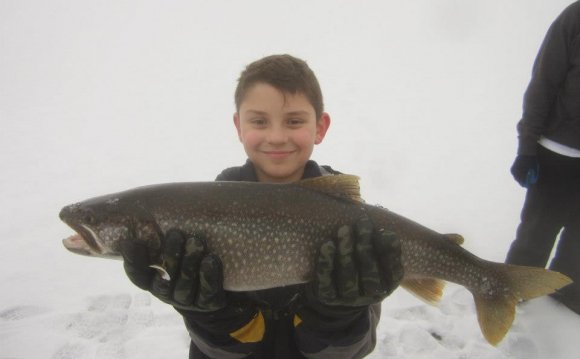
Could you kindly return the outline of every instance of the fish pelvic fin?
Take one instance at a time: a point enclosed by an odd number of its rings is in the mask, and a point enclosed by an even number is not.
[[[445,283],[445,281],[434,278],[411,278],[409,279],[405,278],[400,285],[414,295],[420,299],[432,305],[436,305],[440,300],[442,296]]]
[[[360,191],[359,176],[344,174],[339,175],[329,175],[306,179],[293,183],[296,185],[313,190],[337,197],[349,199],[359,203],[364,203],[361,197]]]
[[[484,293],[473,293],[476,306],[477,315],[481,330],[484,336],[489,343],[495,346],[502,340],[511,326],[515,315],[515,307],[518,302],[552,293],[557,289],[572,283],[571,279],[561,273],[549,270],[543,268],[520,266],[497,263],[497,270],[503,272],[506,279],[506,283],[509,289],[507,292],[494,294]]]

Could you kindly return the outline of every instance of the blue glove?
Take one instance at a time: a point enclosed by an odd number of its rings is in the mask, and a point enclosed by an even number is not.
[[[523,187],[528,188],[532,185],[536,184],[538,179],[539,171],[539,164],[536,155],[518,155],[515,160],[510,170],[515,180]]]

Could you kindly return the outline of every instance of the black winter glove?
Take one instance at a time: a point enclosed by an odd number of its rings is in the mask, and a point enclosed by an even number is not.
[[[537,182],[539,171],[539,166],[537,156],[533,155],[517,155],[511,168],[511,172],[515,180],[523,187],[528,188]]]
[[[150,292],[162,301],[182,310],[200,312],[211,312],[224,308],[226,304],[226,297],[223,288],[222,264],[218,256],[207,253],[205,242],[202,238],[197,237],[185,239],[182,233],[177,230],[169,230],[164,241],[163,255],[164,267],[171,279],[164,279],[160,272],[150,267],[149,255],[146,247],[133,240],[128,240],[121,243],[121,250],[124,260],[124,268],[127,275],[132,282],[139,287]]]
[[[368,306],[381,301],[395,290],[403,277],[403,269],[401,261],[401,244],[395,234],[386,230],[376,229],[368,218],[363,218],[352,227],[344,226],[339,229],[336,242],[332,241],[327,242],[322,245],[316,266],[316,276],[314,281],[307,286],[304,306],[297,312],[306,325],[314,329],[330,332],[344,329],[359,318],[363,314],[368,311]]]
[[[149,253],[146,247],[136,241],[128,240],[121,243],[121,252],[124,258],[124,267],[127,275],[132,282],[139,287],[150,292],[156,297],[166,303],[173,305],[186,321],[188,328],[208,332],[221,338],[231,339],[228,335],[252,320],[257,313],[257,309],[254,305],[250,305],[244,297],[223,290],[223,280],[222,263],[216,255],[208,254],[205,242],[201,237],[185,238],[179,230],[171,230],[166,233],[163,251],[164,268],[170,276],[170,280],[163,279],[160,272],[150,267]]]

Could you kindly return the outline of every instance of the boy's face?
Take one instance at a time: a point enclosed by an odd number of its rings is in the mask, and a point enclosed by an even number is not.
[[[240,140],[244,147],[246,153],[254,165],[259,181],[264,182],[290,182],[300,180],[303,174],[305,165],[310,158],[315,144],[321,143],[330,124],[330,116],[324,112],[318,121],[313,107],[307,98],[301,93],[293,94],[284,93],[272,86],[264,83],[257,83],[249,89],[240,105],[239,112],[234,115],[234,121]]]

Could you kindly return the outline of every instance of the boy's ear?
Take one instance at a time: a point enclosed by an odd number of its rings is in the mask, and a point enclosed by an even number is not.
[[[241,133],[240,120],[238,112],[236,112],[235,114],[234,112],[233,118],[234,124],[236,128],[238,135],[239,140],[241,141]]]
[[[323,112],[320,119],[317,122],[316,126],[317,128],[315,142],[316,145],[320,144],[323,140],[329,127],[331,123],[330,115],[328,113],[324,112]]]

